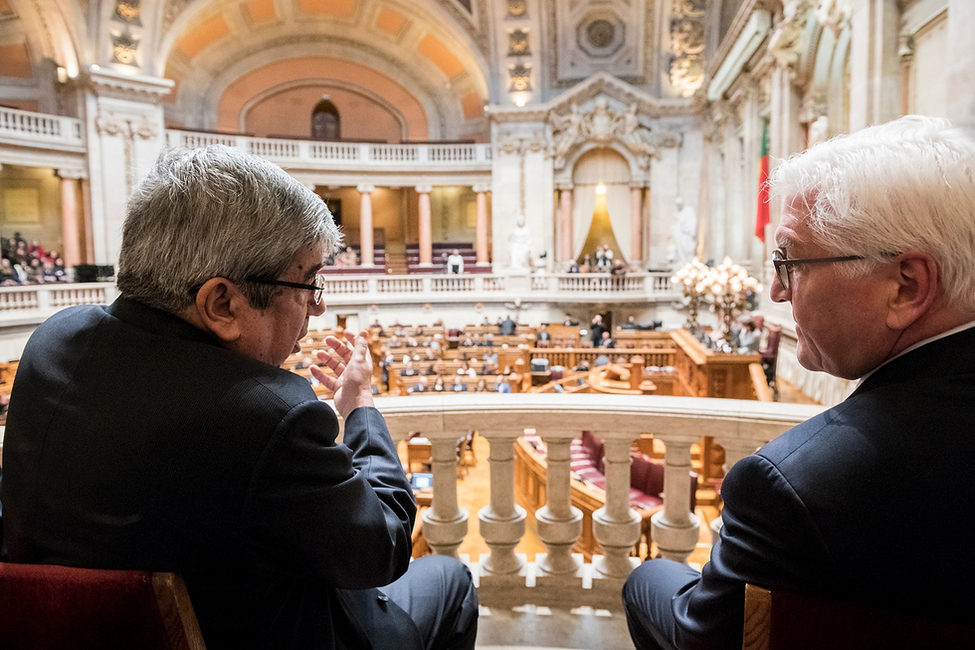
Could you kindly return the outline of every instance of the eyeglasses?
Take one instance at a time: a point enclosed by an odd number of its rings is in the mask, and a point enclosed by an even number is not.
[[[245,278],[245,281],[254,283],[300,289],[312,291],[315,305],[320,305],[326,284],[325,276],[321,274],[316,274],[313,285],[276,280],[267,280],[251,277]]]
[[[777,249],[772,252],[772,260],[777,278],[784,289],[790,290],[790,272],[795,266],[813,264],[819,264],[862,260],[866,258],[860,255],[801,259],[787,259],[784,252],[780,249]]]
[[[244,281],[261,284],[307,290],[313,292],[313,298],[315,305],[320,305],[326,284],[326,280],[323,274],[316,274],[314,284],[307,284],[276,280],[269,280],[252,277],[244,278]],[[201,289],[203,282],[190,288],[190,294],[195,294]]]

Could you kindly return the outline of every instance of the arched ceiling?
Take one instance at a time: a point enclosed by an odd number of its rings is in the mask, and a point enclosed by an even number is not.
[[[487,59],[468,29],[432,0],[405,2],[392,0],[196,0],[163,21],[167,27],[160,40],[154,73],[174,80],[178,85],[167,111],[168,121],[195,128],[241,130],[248,116],[240,112],[257,97],[273,96],[276,87],[300,80],[327,90],[337,84],[347,87],[361,85],[362,95],[381,98],[377,105],[397,108],[395,119],[406,122],[409,139],[453,139],[488,135],[482,107],[488,100]],[[419,129],[417,120],[427,122]]]

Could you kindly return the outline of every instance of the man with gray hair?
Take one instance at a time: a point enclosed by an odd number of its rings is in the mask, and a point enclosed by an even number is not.
[[[773,301],[792,303],[799,361],[806,368],[861,382],[847,400],[789,431],[733,467],[722,482],[723,529],[702,572],[668,560],[648,560],[630,576],[623,593],[631,635],[638,648],[741,648],[744,584],[786,590],[955,621],[969,622],[975,602],[975,566],[970,549],[975,532],[966,485],[975,455],[975,286],[975,141],[941,120],[912,116],[830,140],[779,164],[771,188],[785,199],[785,209],[775,235]]]
[[[342,444],[335,412],[317,398],[305,378],[279,368],[307,333],[309,318],[324,313],[321,267],[341,238],[323,201],[275,165],[229,147],[166,152],[131,197],[122,235],[118,280],[121,296],[109,307],[77,307],[59,312],[35,331],[22,356],[7,422],[2,497],[6,541],[11,562],[179,572],[184,578],[208,648],[473,648],[478,606],[469,571],[456,560],[435,556],[410,563],[414,499],[396,450],[371,394],[372,363],[364,332],[325,339],[330,352],[321,352],[311,374],[334,392],[334,404],[345,423]]]

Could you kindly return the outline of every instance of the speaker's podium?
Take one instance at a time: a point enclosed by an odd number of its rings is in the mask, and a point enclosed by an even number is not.
[[[549,360],[544,358],[531,359],[530,367],[532,386],[538,386],[546,384],[550,381],[551,373],[549,366]]]

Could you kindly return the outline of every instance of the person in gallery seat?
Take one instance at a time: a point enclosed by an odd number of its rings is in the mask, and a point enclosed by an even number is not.
[[[786,200],[775,236],[773,301],[791,303],[798,338],[797,359],[806,368],[861,382],[847,400],[799,425],[733,466],[721,484],[723,529],[702,572],[665,559],[647,561],[630,575],[622,593],[631,635],[638,648],[741,648],[745,583],[970,623],[975,601],[975,562],[970,551],[975,525],[966,513],[971,501],[957,480],[970,474],[975,447],[975,289],[975,141],[942,120],[911,116],[825,142],[779,164],[773,174],[771,189]]]
[[[305,379],[280,367],[307,332],[309,319],[324,313],[321,267],[341,238],[323,201],[277,166],[233,148],[213,147],[165,152],[131,196],[123,228],[118,271],[119,298],[110,306],[79,306],[61,311],[35,330],[22,356],[6,429],[1,497],[10,562],[179,572],[184,577],[207,648],[474,648],[478,606],[469,571],[458,561],[440,557],[411,561],[411,527],[416,511],[411,489],[381,414],[373,407],[368,331],[329,338],[317,358],[333,375],[314,365],[310,372],[334,394],[334,406],[345,422],[342,444],[335,411],[317,398]]]

